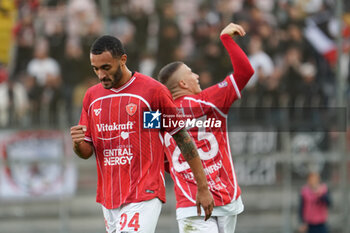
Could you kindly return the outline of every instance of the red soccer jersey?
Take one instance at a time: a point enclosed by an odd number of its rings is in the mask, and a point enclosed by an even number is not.
[[[85,140],[93,143],[96,159],[98,176],[96,201],[100,203],[108,209],[117,208],[123,204],[148,200],[157,197],[165,203],[164,168],[163,138],[165,131],[161,129],[143,129],[143,119],[144,111],[158,111],[164,114],[176,114],[176,109],[170,94],[166,88],[156,80],[136,72],[129,81],[119,88],[106,89],[99,83],[88,90],[83,101],[83,108],[79,125],[87,125],[87,131],[85,135]],[[181,128],[170,128],[166,129],[168,133],[174,134]]]
[[[240,97],[240,92],[246,84],[253,73],[254,72],[245,54],[232,39],[229,35],[222,35],[221,39],[230,55],[235,74],[227,76],[223,82],[208,88],[196,95],[183,96],[175,100],[176,106],[182,108],[185,118],[203,122],[200,124],[191,124],[187,125],[187,129],[195,142],[206,174],[209,188],[214,196],[215,206],[222,206],[230,203],[241,195],[241,191],[237,182],[230,150],[227,128],[227,116],[230,107],[235,100]],[[173,138],[166,134],[165,141],[167,159],[170,164],[170,172],[175,184],[175,193],[177,201],[177,208],[195,206],[196,194],[197,189],[195,180],[188,164],[183,157]]]
[[[182,109],[186,118],[204,122],[206,121],[209,127],[197,127],[187,128],[191,136],[196,143],[197,148],[202,161],[203,167],[207,177],[209,187],[213,195],[216,206],[220,206],[225,205],[238,198],[241,192],[236,180],[232,159],[229,146],[229,141],[227,131],[227,115],[229,108],[234,100],[238,98],[240,94],[234,81],[232,75],[227,77],[224,81],[203,91],[197,95],[186,96],[175,100],[175,104]],[[197,188],[195,180],[187,162],[183,157],[173,138],[168,135],[165,138],[166,151],[167,157],[170,163],[170,173],[175,183],[175,191],[177,202],[177,208],[182,207],[194,206],[196,199],[196,192]],[[214,124],[218,124],[216,128]]]

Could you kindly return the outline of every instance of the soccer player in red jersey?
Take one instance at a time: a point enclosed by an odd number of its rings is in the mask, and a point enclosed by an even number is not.
[[[231,23],[220,33],[220,38],[230,56],[234,73],[228,76],[221,82],[202,91],[199,85],[198,77],[188,66],[181,62],[173,62],[162,68],[158,77],[161,82],[166,85],[172,94],[176,105],[180,108],[187,119],[186,126],[196,144],[207,178],[210,190],[214,198],[215,206],[211,218],[207,221],[203,221],[196,213],[195,199],[196,191],[196,182],[187,162],[171,137],[167,134],[165,138],[166,154],[169,161],[170,172],[175,184],[175,192],[177,203],[177,208],[176,212],[180,233],[188,232],[215,233],[234,233],[237,215],[242,212],[244,207],[240,196],[241,192],[240,187],[238,186],[229,145],[227,130],[227,116],[230,107],[235,100],[241,97],[241,91],[247,83],[254,72],[246,55],[233,40],[234,35],[244,36],[246,31],[239,25]]]
[[[202,165],[195,146],[186,130],[180,127],[154,128],[159,126],[160,114],[172,114],[176,112],[176,107],[167,88],[156,80],[137,72],[132,72],[126,67],[127,56],[121,43],[117,38],[110,36],[102,36],[93,43],[90,52],[91,65],[99,79],[100,83],[88,89],[83,100],[83,107],[79,124],[70,128],[74,152],[83,159],[87,159],[95,152],[98,177],[96,201],[102,205],[107,232],[135,232],[150,233],[154,232],[161,208],[161,202],[165,202],[164,161],[164,136],[166,132],[172,135],[187,161],[190,165],[198,185],[197,205],[204,208],[206,219],[210,217],[213,206],[213,198],[208,189],[208,185]]]

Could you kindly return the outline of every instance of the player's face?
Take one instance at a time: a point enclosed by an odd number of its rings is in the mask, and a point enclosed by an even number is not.
[[[313,173],[309,174],[308,178],[308,182],[311,187],[317,187],[319,185],[320,181],[320,177],[318,173]]]
[[[192,71],[187,65],[183,64],[182,64],[177,71],[179,76],[182,79],[185,84],[187,89],[193,94],[197,94],[201,92],[202,91],[199,84],[199,75],[193,72]]]
[[[122,77],[122,72],[120,63],[120,59],[119,59],[112,57],[111,53],[107,51],[99,55],[91,54],[90,55],[91,64],[95,72],[104,88],[109,89],[113,88],[114,87],[118,87]]]

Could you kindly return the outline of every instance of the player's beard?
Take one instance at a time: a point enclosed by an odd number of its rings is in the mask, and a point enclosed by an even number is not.
[[[122,76],[122,72],[120,64],[112,79],[109,80],[111,81],[110,85],[103,84],[104,88],[106,89],[110,89],[114,87],[115,88],[119,87],[119,83],[120,83]]]

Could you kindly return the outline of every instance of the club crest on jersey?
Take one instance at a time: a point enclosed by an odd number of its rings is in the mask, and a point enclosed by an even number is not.
[[[100,108],[98,109],[94,109],[94,112],[97,117],[101,112],[102,109]]]
[[[221,82],[217,85],[219,86],[217,87],[222,88],[227,86],[228,84],[226,80]]]
[[[131,104],[126,105],[126,112],[131,116],[135,114],[137,110],[137,105],[133,103],[129,103]]]

